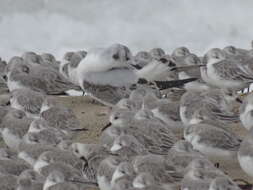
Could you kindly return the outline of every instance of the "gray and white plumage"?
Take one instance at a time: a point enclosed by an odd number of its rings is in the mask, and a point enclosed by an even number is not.
[[[0,160],[0,171],[1,175],[12,175],[19,176],[21,173],[23,171],[30,168],[30,167],[24,160],[20,159],[14,159],[10,160]]]
[[[26,117],[25,113],[23,111],[14,109],[10,109],[3,119],[2,120],[1,127],[3,128],[2,132],[2,136],[4,141],[7,146],[15,150],[18,150],[19,145],[22,141],[23,136],[25,135],[29,128],[29,126],[32,120]]]
[[[209,84],[216,87],[230,89],[236,90],[240,90],[246,87],[253,81],[253,77],[251,73],[247,72],[246,69],[241,66],[239,61],[234,60],[225,58],[225,57],[222,52],[217,52],[213,50],[210,50],[204,57],[204,61],[205,59],[207,64],[205,70],[201,70],[202,74],[202,78]],[[203,76],[205,75],[206,77]]]
[[[183,57],[189,54],[190,54],[190,52],[188,48],[184,47],[179,47],[175,49],[174,49],[172,53],[172,56],[175,57]]]
[[[212,180],[212,179],[216,177],[211,178],[205,175],[206,174],[202,172],[202,170],[197,169],[193,169],[189,171],[184,175],[183,181],[182,179],[181,184],[181,189],[196,190],[209,190],[209,187]]]
[[[152,121],[147,119],[143,120],[137,120],[133,118],[133,113],[121,110],[113,111],[110,117],[110,122],[114,125],[122,128],[125,133],[133,136],[143,145],[148,149],[150,153],[166,154],[170,147],[177,141],[177,137],[174,134],[170,128],[165,125],[163,125],[159,122]]]
[[[131,159],[129,158],[139,155],[148,154],[148,149],[146,149],[146,147],[139,142],[138,141],[134,136],[130,135],[119,135],[114,141],[111,148],[109,149],[114,153],[119,155],[122,157],[126,157],[127,159]]]
[[[133,63],[134,65],[139,67],[139,69],[140,69],[146,65],[150,62],[151,62],[153,58],[152,57],[150,53],[145,51],[141,51],[137,53],[133,58]]]
[[[177,139],[170,129],[165,126],[158,123],[146,120],[141,120],[133,122],[131,122],[131,120],[131,116],[128,121],[129,122],[130,120],[130,123],[127,124],[127,117],[126,120],[122,122],[126,124],[122,129],[122,133],[134,136],[149,152],[153,153],[166,154],[166,152],[172,145],[176,140]],[[113,124],[115,119],[115,125],[117,125],[118,121],[116,121],[122,119],[120,115],[116,113],[111,120]]]
[[[49,126],[63,131],[67,133],[67,134],[76,130],[85,129],[80,127],[80,122],[74,113],[72,109],[65,107],[61,105],[54,105],[55,100],[53,99],[48,98],[43,102],[42,106],[40,116],[43,120],[44,119]]]
[[[97,174],[97,182],[99,186],[100,189],[106,190],[110,190],[111,188],[111,182],[113,174],[117,167],[121,162],[121,159],[118,157],[112,156],[110,156],[106,158],[100,163]]]
[[[22,63],[18,64],[16,64],[16,66],[11,68],[11,69],[7,74],[8,79],[7,84],[10,91],[20,88],[28,88],[35,91],[40,92],[47,94],[61,94],[68,90],[73,89],[79,89],[79,87],[73,84],[69,81],[57,71],[56,70],[45,67],[38,65],[33,65]]]
[[[240,119],[244,127],[248,130],[250,130],[253,126],[252,122],[253,120],[253,96],[252,94],[248,94],[250,95],[247,95],[243,101],[242,106],[241,104],[239,111],[240,109]]]
[[[54,131],[49,129],[45,129],[38,132],[29,132],[24,135],[23,140],[25,143],[30,144],[37,144],[50,145],[55,146],[59,144],[62,140],[67,139],[67,137],[63,132],[61,135],[56,133],[54,133]]]
[[[9,160],[17,158],[17,153],[13,150],[7,147],[4,147],[0,148],[0,160]]]
[[[43,183],[36,182],[32,182],[32,180],[28,178],[24,177],[19,177],[17,181],[17,190],[42,190],[43,188]]]
[[[93,51],[90,51],[87,55],[78,66],[78,73],[79,83],[83,90],[89,94],[93,97],[105,104],[111,106],[116,104],[119,100],[127,95],[125,88],[129,85],[137,82],[137,77],[134,71],[127,63],[131,57],[131,53],[129,49],[125,46],[119,44],[115,44],[107,48],[101,49],[97,49]]]
[[[97,174],[100,163],[100,162],[112,154],[104,147],[99,144],[89,144],[77,143],[73,143],[72,146],[72,150],[74,154],[75,155],[79,158],[81,158],[84,162],[82,174],[84,178],[92,182],[96,182]]]
[[[193,68],[179,72],[179,79],[185,79],[194,77],[199,79],[190,83],[185,84],[184,87],[184,88],[189,90],[196,89],[200,90],[201,89],[206,90],[210,88],[202,79],[201,76],[200,68],[199,67]],[[181,64],[179,65],[183,66],[200,65],[201,63],[200,59],[194,54],[189,54],[184,57]]]
[[[213,180],[210,184],[209,190],[239,190],[242,188],[239,188],[237,184],[234,182],[227,176],[225,178],[225,176],[223,177],[218,177]]]
[[[55,147],[47,145],[37,144],[30,144],[22,143],[19,145],[19,149],[18,158],[20,158],[24,160],[32,166],[33,166],[40,155],[44,152],[51,150],[58,150]]]
[[[114,186],[115,182],[116,184],[118,179],[126,177],[133,180],[136,175],[136,174],[132,165],[131,162],[121,162],[116,168],[113,174],[111,182],[111,186]]]
[[[68,65],[67,63],[68,70],[67,68],[68,73],[68,77],[70,81],[77,85],[79,85],[79,79],[77,73],[78,75],[78,71],[77,69],[83,58],[84,59],[86,56],[87,55],[83,56],[85,55],[81,52],[75,52],[71,57],[69,63]]]
[[[29,178],[32,182],[43,183],[44,183],[45,179],[45,177],[41,175],[37,172],[35,171],[31,168],[29,169],[24,170],[20,173],[19,177]]]
[[[165,51],[161,48],[154,48],[149,51],[149,52],[153,58],[159,58],[165,55]]]
[[[3,190],[15,190],[17,186],[17,177],[13,175],[3,175],[5,176],[0,176],[0,189]]]
[[[74,168],[69,165],[67,165],[61,162],[54,162],[56,163],[52,163],[44,167],[40,168],[37,172],[45,177],[47,177],[51,172],[56,170],[60,172],[65,176],[63,177],[67,180],[70,180],[76,177],[80,177],[81,175],[81,171]]]
[[[240,166],[245,173],[250,176],[253,177],[252,167],[253,165],[253,141],[252,128],[247,135],[244,138],[241,144],[237,155]]]
[[[45,95],[29,89],[25,89],[18,89],[14,90],[10,93],[11,95],[10,99],[11,107],[22,110],[23,111],[27,114],[28,117],[38,117],[39,115],[42,104],[45,98]]]
[[[169,159],[168,161],[165,157],[158,155],[147,154],[149,155],[137,156],[132,161],[134,169],[136,173],[145,172],[149,172],[154,178],[157,184],[168,187],[173,187],[179,185],[181,180],[182,180],[183,176],[180,172],[179,173]]]
[[[36,167],[36,170],[40,169],[40,168],[50,164],[51,163],[57,162],[61,162],[72,166],[73,167],[77,169],[79,169],[80,165],[82,165],[82,161],[72,153],[68,151],[58,150],[54,151],[47,151],[41,154],[38,158],[34,166],[35,169]]]
[[[192,144],[184,140],[180,140],[176,142],[169,151],[168,156],[168,157],[175,165],[179,171],[184,171],[187,166],[194,160],[200,158],[205,158],[203,154],[196,150],[194,150]]]
[[[225,160],[227,160],[234,159],[240,146],[241,140],[238,138],[239,137],[230,131],[213,125],[202,123],[199,124],[191,125],[184,129],[184,135],[185,139],[191,143],[195,149],[199,151],[209,157],[214,158],[221,158]]]
[[[79,190],[78,186],[72,183],[66,181],[65,177],[61,172],[57,170],[53,170],[47,177],[43,187],[43,190],[75,190]]]
[[[239,115],[235,114],[229,110],[227,110],[227,106],[224,99],[223,104],[222,104],[211,98],[207,97],[207,96],[206,92],[202,93],[198,91],[187,91],[182,97],[180,101],[180,115],[182,122],[186,125],[203,122],[204,121],[215,121],[218,123],[223,124],[227,124],[237,122],[239,121]]]

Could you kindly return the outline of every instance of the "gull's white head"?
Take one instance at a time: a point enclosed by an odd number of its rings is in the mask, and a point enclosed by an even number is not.
[[[103,72],[118,69],[129,69],[130,67],[127,63],[132,59],[132,55],[128,47],[125,46],[120,44],[114,44],[106,48],[96,49],[90,51],[80,64],[80,69],[79,69],[82,74],[84,73],[91,72]]]

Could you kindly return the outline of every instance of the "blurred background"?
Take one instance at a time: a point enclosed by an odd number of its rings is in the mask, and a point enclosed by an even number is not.
[[[94,47],[102,47],[117,42],[127,45],[134,52],[141,50],[148,50],[155,47],[160,47],[169,52],[179,46],[185,46],[191,49],[195,53],[202,54],[208,49],[212,47],[223,47],[227,45],[232,45],[239,46],[243,48],[250,48],[253,31],[252,23],[253,13],[252,9],[253,5],[253,0],[213,0],[211,1],[203,0],[94,0],[0,0],[0,57],[7,59],[14,55],[20,55],[23,51],[49,52],[54,53],[59,59],[68,50],[84,49],[87,50]]]

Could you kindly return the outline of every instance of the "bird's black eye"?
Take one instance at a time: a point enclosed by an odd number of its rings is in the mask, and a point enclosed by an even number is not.
[[[126,57],[126,61],[129,61],[131,59],[128,57]]]
[[[4,81],[7,81],[8,79],[7,75],[4,75],[3,77]]]
[[[118,60],[119,58],[119,54],[117,54],[119,53],[115,54],[111,57],[113,57],[113,59]]]
[[[163,63],[167,63],[169,61],[167,59],[163,58],[162,58],[159,60]]]
[[[79,152],[77,148],[75,151],[78,155]]]
[[[116,120],[120,117],[117,116],[115,116],[114,119]]]

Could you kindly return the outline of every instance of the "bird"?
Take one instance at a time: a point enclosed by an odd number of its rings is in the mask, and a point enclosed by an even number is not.
[[[11,67],[11,69],[7,72],[5,76],[7,79],[7,85],[10,91],[21,88],[26,88],[39,92],[46,94],[52,95],[63,94],[67,91],[73,89],[80,90],[80,87],[72,83],[57,71],[48,67],[44,67],[40,65],[34,65],[28,64],[23,62],[18,64],[14,64],[15,66],[16,67]]]
[[[39,116],[41,107],[43,102],[46,97],[45,94],[42,94],[38,92],[25,88],[20,88],[22,89],[17,89],[12,91],[10,94],[10,101],[11,107],[24,111],[26,113],[27,117],[36,118],[40,117]]]
[[[120,99],[128,97],[130,93],[130,85],[137,84],[141,76],[139,76],[140,70],[135,70],[128,62],[132,60],[132,55],[130,51],[126,46],[119,44],[114,44],[106,48],[95,49],[90,51],[89,52],[86,57],[82,60],[77,69],[78,71],[79,84],[84,91],[88,93],[91,97],[105,105],[110,107],[114,107],[114,106]],[[176,85],[182,85],[185,83],[190,81],[186,80],[184,81],[170,81],[166,81],[163,83],[156,82],[157,85],[164,86],[168,86],[173,87]]]
[[[249,72],[242,66],[241,67],[240,62],[235,60],[226,58],[224,54],[221,50],[219,51],[211,49],[205,54],[204,59],[207,64],[205,70],[201,68],[201,74],[204,81],[213,86],[220,88],[230,89],[235,91],[237,90],[241,90],[248,86],[253,80],[253,75]]]
[[[215,159],[220,158],[224,160],[231,160],[235,159],[237,155],[237,151],[238,151],[240,147],[241,141],[237,135],[230,131],[210,124],[200,123],[198,124],[194,124],[187,127],[184,131],[184,138],[192,144],[194,149],[198,150],[209,158]]]
[[[248,130],[249,130],[253,127],[252,123],[253,115],[253,96],[252,94],[248,94],[244,99],[242,104],[241,105],[239,110],[240,116],[240,120],[244,127]]]
[[[237,156],[240,166],[245,173],[250,176],[253,177],[253,173],[251,169],[252,169],[253,159],[253,133],[252,135],[253,130],[251,128],[249,132],[249,133],[245,136],[240,146],[239,150],[237,154]]]
[[[225,176],[223,177],[216,177],[215,180],[214,178],[210,184],[209,190],[229,190],[227,189],[234,190],[239,190],[242,188],[239,188],[237,184],[234,182],[227,176],[225,178]]]

